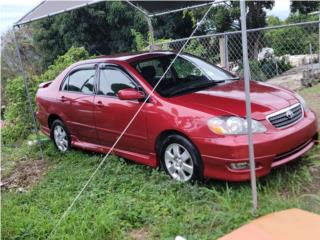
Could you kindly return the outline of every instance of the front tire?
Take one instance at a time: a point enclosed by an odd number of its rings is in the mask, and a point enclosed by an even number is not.
[[[161,164],[164,169],[169,176],[175,180],[185,182],[202,179],[202,161],[199,153],[195,147],[190,141],[183,137],[179,135],[169,135],[163,142],[160,152]]]
[[[51,136],[55,145],[60,152],[64,153],[70,149],[70,139],[71,139],[68,131],[64,124],[61,120],[56,120],[52,123],[51,132]]]

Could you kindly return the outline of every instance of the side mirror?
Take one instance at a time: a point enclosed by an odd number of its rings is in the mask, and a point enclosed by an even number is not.
[[[119,91],[118,92],[117,94],[119,99],[122,100],[138,100],[143,99],[145,98],[145,94],[142,92],[135,89],[129,88],[127,89],[123,89]]]

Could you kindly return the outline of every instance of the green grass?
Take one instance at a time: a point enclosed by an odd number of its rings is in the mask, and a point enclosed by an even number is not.
[[[318,83],[318,84],[310,88],[306,88],[302,90],[299,91],[299,95],[300,93],[305,99],[308,104],[308,106],[316,112],[319,114],[317,114],[318,118],[318,123],[320,123],[320,83]]]
[[[173,181],[162,172],[155,169],[125,161],[113,156],[109,158],[58,228],[51,239],[130,239],[130,232],[135,229],[143,229],[148,232],[148,239],[173,239],[177,235],[185,236],[188,240],[193,239],[216,239],[256,217],[251,214],[251,191],[249,183],[231,183],[215,181],[210,181],[205,183],[183,184]],[[49,235],[56,223],[102,159],[102,155],[88,153],[74,150],[65,155],[59,154],[49,141],[45,145],[45,158],[50,166],[41,182],[25,193],[18,193],[14,191],[2,191],[2,239],[44,239]],[[318,146],[299,160],[275,170],[269,176],[258,180],[259,202],[258,216],[279,210],[297,207],[320,214],[320,189],[314,186],[319,186],[320,158],[320,147]],[[13,150],[5,147],[1,150],[6,153],[3,162],[11,161],[25,157],[31,159],[37,158],[38,154],[36,146],[30,147],[25,144],[21,147]],[[314,93],[319,97],[320,92],[310,88],[300,92],[304,97],[314,99]]]

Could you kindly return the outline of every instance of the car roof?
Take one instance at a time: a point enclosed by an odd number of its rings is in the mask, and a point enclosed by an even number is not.
[[[151,52],[140,52],[126,53],[122,53],[111,55],[107,55],[99,56],[95,58],[78,62],[77,65],[79,64],[97,62],[102,62],[117,61],[121,61],[129,63],[134,62],[139,60],[143,60],[147,59],[161,56],[168,55],[176,54],[176,52],[172,51],[153,51]]]

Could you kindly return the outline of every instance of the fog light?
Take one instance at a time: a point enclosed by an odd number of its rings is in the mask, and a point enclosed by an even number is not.
[[[247,162],[240,162],[238,163],[231,163],[230,165],[231,169],[237,170],[248,169],[249,167],[249,163]]]

